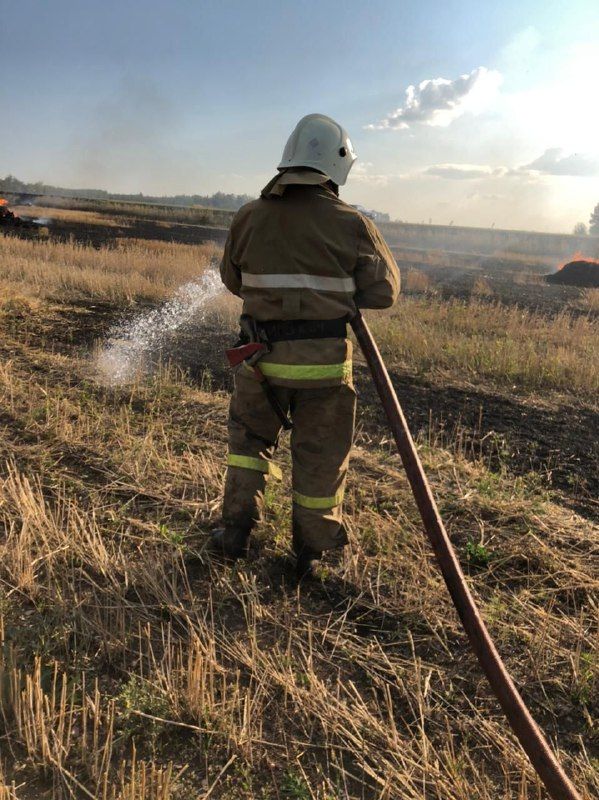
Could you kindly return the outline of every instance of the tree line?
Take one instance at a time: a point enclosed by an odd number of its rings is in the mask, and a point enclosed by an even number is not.
[[[131,194],[113,193],[99,189],[72,189],[50,185],[40,182],[28,183],[20,180],[11,174],[0,179],[0,193],[22,193],[82,198],[95,200],[134,201],[145,203],[157,203],[163,205],[171,205],[185,207],[202,206],[226,210],[236,210],[246,203],[254,199],[252,196],[244,194],[228,194],[219,191],[211,195],[190,195],[156,196],[139,193]]]
[[[227,194],[219,191],[211,195],[187,195],[183,194],[167,196],[146,195],[140,192],[132,194],[111,193],[105,190],[97,189],[72,189],[50,185],[40,182],[28,183],[22,181],[10,174],[0,179],[0,192],[23,193],[92,199],[123,201],[135,201],[143,203],[153,203],[185,207],[201,206],[219,209],[236,211],[244,204],[255,198],[246,194]],[[599,203],[598,202],[591,214],[588,226],[581,221],[574,226],[573,233],[580,236],[589,234],[599,236]],[[380,215],[378,221],[387,221],[388,215]],[[370,212],[375,215],[379,212]]]

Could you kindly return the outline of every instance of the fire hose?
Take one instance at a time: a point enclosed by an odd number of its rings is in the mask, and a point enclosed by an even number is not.
[[[366,322],[359,312],[350,322],[369,367],[391,429],[428,537],[432,546],[445,582],[471,645],[495,695],[522,747],[553,800],[582,800],[580,795],[563,770],[531,715],[509,674],[491,638],[470,591],[437,507],[403,412],[377,345]]]

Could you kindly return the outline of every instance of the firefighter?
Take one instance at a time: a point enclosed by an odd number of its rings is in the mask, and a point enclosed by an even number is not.
[[[211,549],[232,560],[247,555],[250,532],[258,521],[266,480],[281,478],[281,470],[273,461],[281,428],[281,409],[291,417],[292,489],[292,540],[298,579],[314,577],[324,550],[343,547],[348,541],[342,518],[343,495],[354,429],[356,399],[352,379],[352,345],[347,334],[347,323],[358,308],[388,308],[396,301],[400,286],[399,272],[391,252],[373,222],[338,197],[338,188],[345,183],[356,156],[347,133],[338,123],[323,114],[311,114],[301,119],[287,142],[277,174],[266,186],[258,199],[243,206],[233,220],[220,267],[222,281],[229,290],[243,300],[244,337],[240,343],[253,339],[266,345],[257,367],[269,384],[270,399],[250,363],[244,362],[237,369],[229,413],[229,448],[222,517],[224,527],[212,533]]]

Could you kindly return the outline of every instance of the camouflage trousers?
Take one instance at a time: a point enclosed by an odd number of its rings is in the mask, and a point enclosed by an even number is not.
[[[291,416],[293,427],[291,434],[293,505],[293,545],[296,550],[304,546],[320,551],[343,546],[348,540],[342,521],[342,506],[345,482],[354,430],[356,398],[353,386],[344,383],[336,386],[309,388],[272,387],[282,406]],[[281,470],[271,461],[276,450],[281,426],[258,381],[249,373],[238,371],[229,412],[229,454],[223,506],[224,525],[251,528],[259,521],[266,480],[281,478]]]

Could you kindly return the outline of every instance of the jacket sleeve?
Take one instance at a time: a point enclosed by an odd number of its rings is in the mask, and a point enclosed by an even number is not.
[[[397,299],[400,291],[400,275],[398,267],[392,254],[382,236],[374,224],[367,218],[360,215],[359,220],[358,247],[357,261],[354,276],[356,287],[354,300],[358,308],[384,309],[392,306]]]
[[[241,269],[233,262],[233,244],[235,219],[234,219],[229,232],[225,246],[223,256],[220,265],[220,272],[221,280],[228,290],[237,296],[240,296],[241,284]]]

